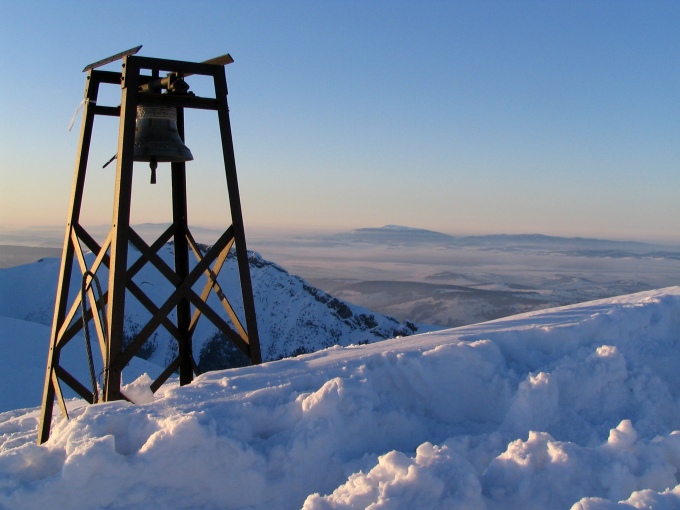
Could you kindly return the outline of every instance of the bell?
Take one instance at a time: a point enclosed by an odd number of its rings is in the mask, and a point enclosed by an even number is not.
[[[173,107],[151,106],[137,105],[136,128],[134,146],[134,161],[149,162],[152,171],[151,184],[155,183],[155,171],[158,162],[183,162],[193,160],[193,156],[180,137],[177,128],[177,110]]]

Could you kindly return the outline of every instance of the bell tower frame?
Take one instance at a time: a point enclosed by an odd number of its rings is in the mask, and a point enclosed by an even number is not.
[[[55,398],[66,419],[68,414],[61,386],[63,382],[89,403],[96,403],[98,393],[90,390],[59,363],[62,350],[84,327],[83,322],[92,321],[102,356],[103,376],[103,392],[98,401],[113,401],[127,398],[121,391],[121,371],[159,327],[163,326],[177,342],[177,355],[150,387],[153,393],[177,370],[181,386],[190,383],[198,371],[192,352],[192,336],[199,318],[203,315],[254,364],[262,363],[252,287],[239,193],[227,98],[227,86],[224,65],[234,61],[228,55],[200,63],[185,62],[137,56],[140,46],[85,67],[87,74],[81,130],[67,224],[65,231],[44,386],[37,443],[43,444],[49,437]],[[203,251],[191,234],[187,219],[187,183],[184,162],[171,162],[172,206],[172,224],[149,246],[130,225],[136,113],[139,104],[176,107],[178,134],[184,140],[184,109],[217,111],[232,224],[207,251]],[[99,115],[120,117],[112,225],[106,238],[100,246],[81,224],[81,211],[90,145],[95,117]],[[217,281],[217,277],[232,247],[235,252],[241,289],[245,325],[241,323]],[[147,264],[152,264],[172,285],[174,290],[162,305],[155,304],[132,279]],[[151,318],[128,345],[123,343],[126,297],[128,293],[136,298],[150,314]],[[188,92],[183,80],[189,74],[210,77],[214,86],[214,97],[198,97]],[[101,84],[120,85],[122,93],[120,106],[101,106],[96,103]],[[95,296],[91,283],[98,272],[107,273],[108,284],[102,296]],[[169,241],[174,241],[174,268],[166,264],[157,253]],[[228,321],[207,303],[212,290],[218,296]],[[74,267],[81,271],[84,292],[73,292],[71,281],[76,274]],[[122,59],[121,73],[100,70],[97,67]],[[192,290],[202,277],[206,281],[201,293]],[[135,260],[129,260],[129,247],[134,247],[140,256]],[[88,265],[83,249],[91,251],[95,259]],[[197,263],[191,268],[190,252],[194,253]]]

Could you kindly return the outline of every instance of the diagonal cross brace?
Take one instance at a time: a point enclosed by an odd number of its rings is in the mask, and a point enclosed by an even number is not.
[[[248,343],[248,336],[217,280],[217,278],[228,256],[229,251],[235,240],[233,238],[228,245],[224,248],[215,262],[212,269],[208,268],[206,271],[207,281],[201,294],[201,298],[205,303],[213,289],[220,300],[226,313],[227,313],[241,338]],[[187,238],[191,248],[199,262],[203,257],[202,251],[189,232],[187,232]],[[201,315],[200,309],[196,309],[192,318],[190,328],[190,332],[194,331]]]
[[[191,289],[200,276],[204,274],[219,255],[232,241],[233,237],[232,229],[230,227],[197,264],[185,279],[170,296],[124,351],[121,361],[123,365],[127,364],[138,350],[145,343],[161,322],[177,304],[181,299],[186,298],[198,309],[248,356],[250,351],[249,344],[234,331],[228,323],[213,310]],[[149,260],[163,274],[172,269],[159,257],[153,257]],[[142,244],[144,240],[138,239]]]

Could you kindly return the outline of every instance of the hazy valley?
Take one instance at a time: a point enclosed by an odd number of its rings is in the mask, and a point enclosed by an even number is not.
[[[277,239],[251,238],[250,247],[334,296],[399,319],[452,327],[490,320],[523,312],[680,284],[680,248],[643,243],[534,235],[509,235],[454,237],[437,232],[393,226],[362,229],[331,236],[302,236]]]
[[[400,320],[451,327],[481,322],[519,313],[680,284],[680,246],[665,246],[647,243],[533,235],[497,235],[456,237],[433,231],[396,226],[365,228],[332,235],[274,235],[253,230],[248,232],[248,247],[319,288],[338,298]],[[18,233],[0,232],[0,267],[32,262],[46,256],[59,256],[62,233],[57,229]],[[134,227],[144,237],[151,238],[164,229],[167,225],[146,224]],[[196,229],[195,234],[202,242],[209,242],[215,233],[209,229]],[[5,246],[18,244],[33,246]]]

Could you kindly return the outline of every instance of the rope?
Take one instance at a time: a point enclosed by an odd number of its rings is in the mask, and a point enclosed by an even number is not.
[[[96,375],[95,374],[89,330],[88,323],[86,316],[86,294],[90,287],[93,280],[97,289],[98,297],[97,301],[102,299],[102,291],[99,281],[96,275],[90,271],[86,271],[83,275],[81,290],[81,307],[86,351],[88,358],[89,368],[92,387],[93,403],[99,402],[99,394]],[[106,336],[105,314],[102,320],[104,332]],[[95,307],[92,314],[100,312]],[[106,345],[108,343],[106,338],[103,339]],[[90,276],[90,282],[86,281]]]
[[[79,104],[69,124],[68,129],[69,133],[71,131],[76,119],[79,112],[84,106],[87,103],[96,104],[96,101],[86,98],[85,97]]]

